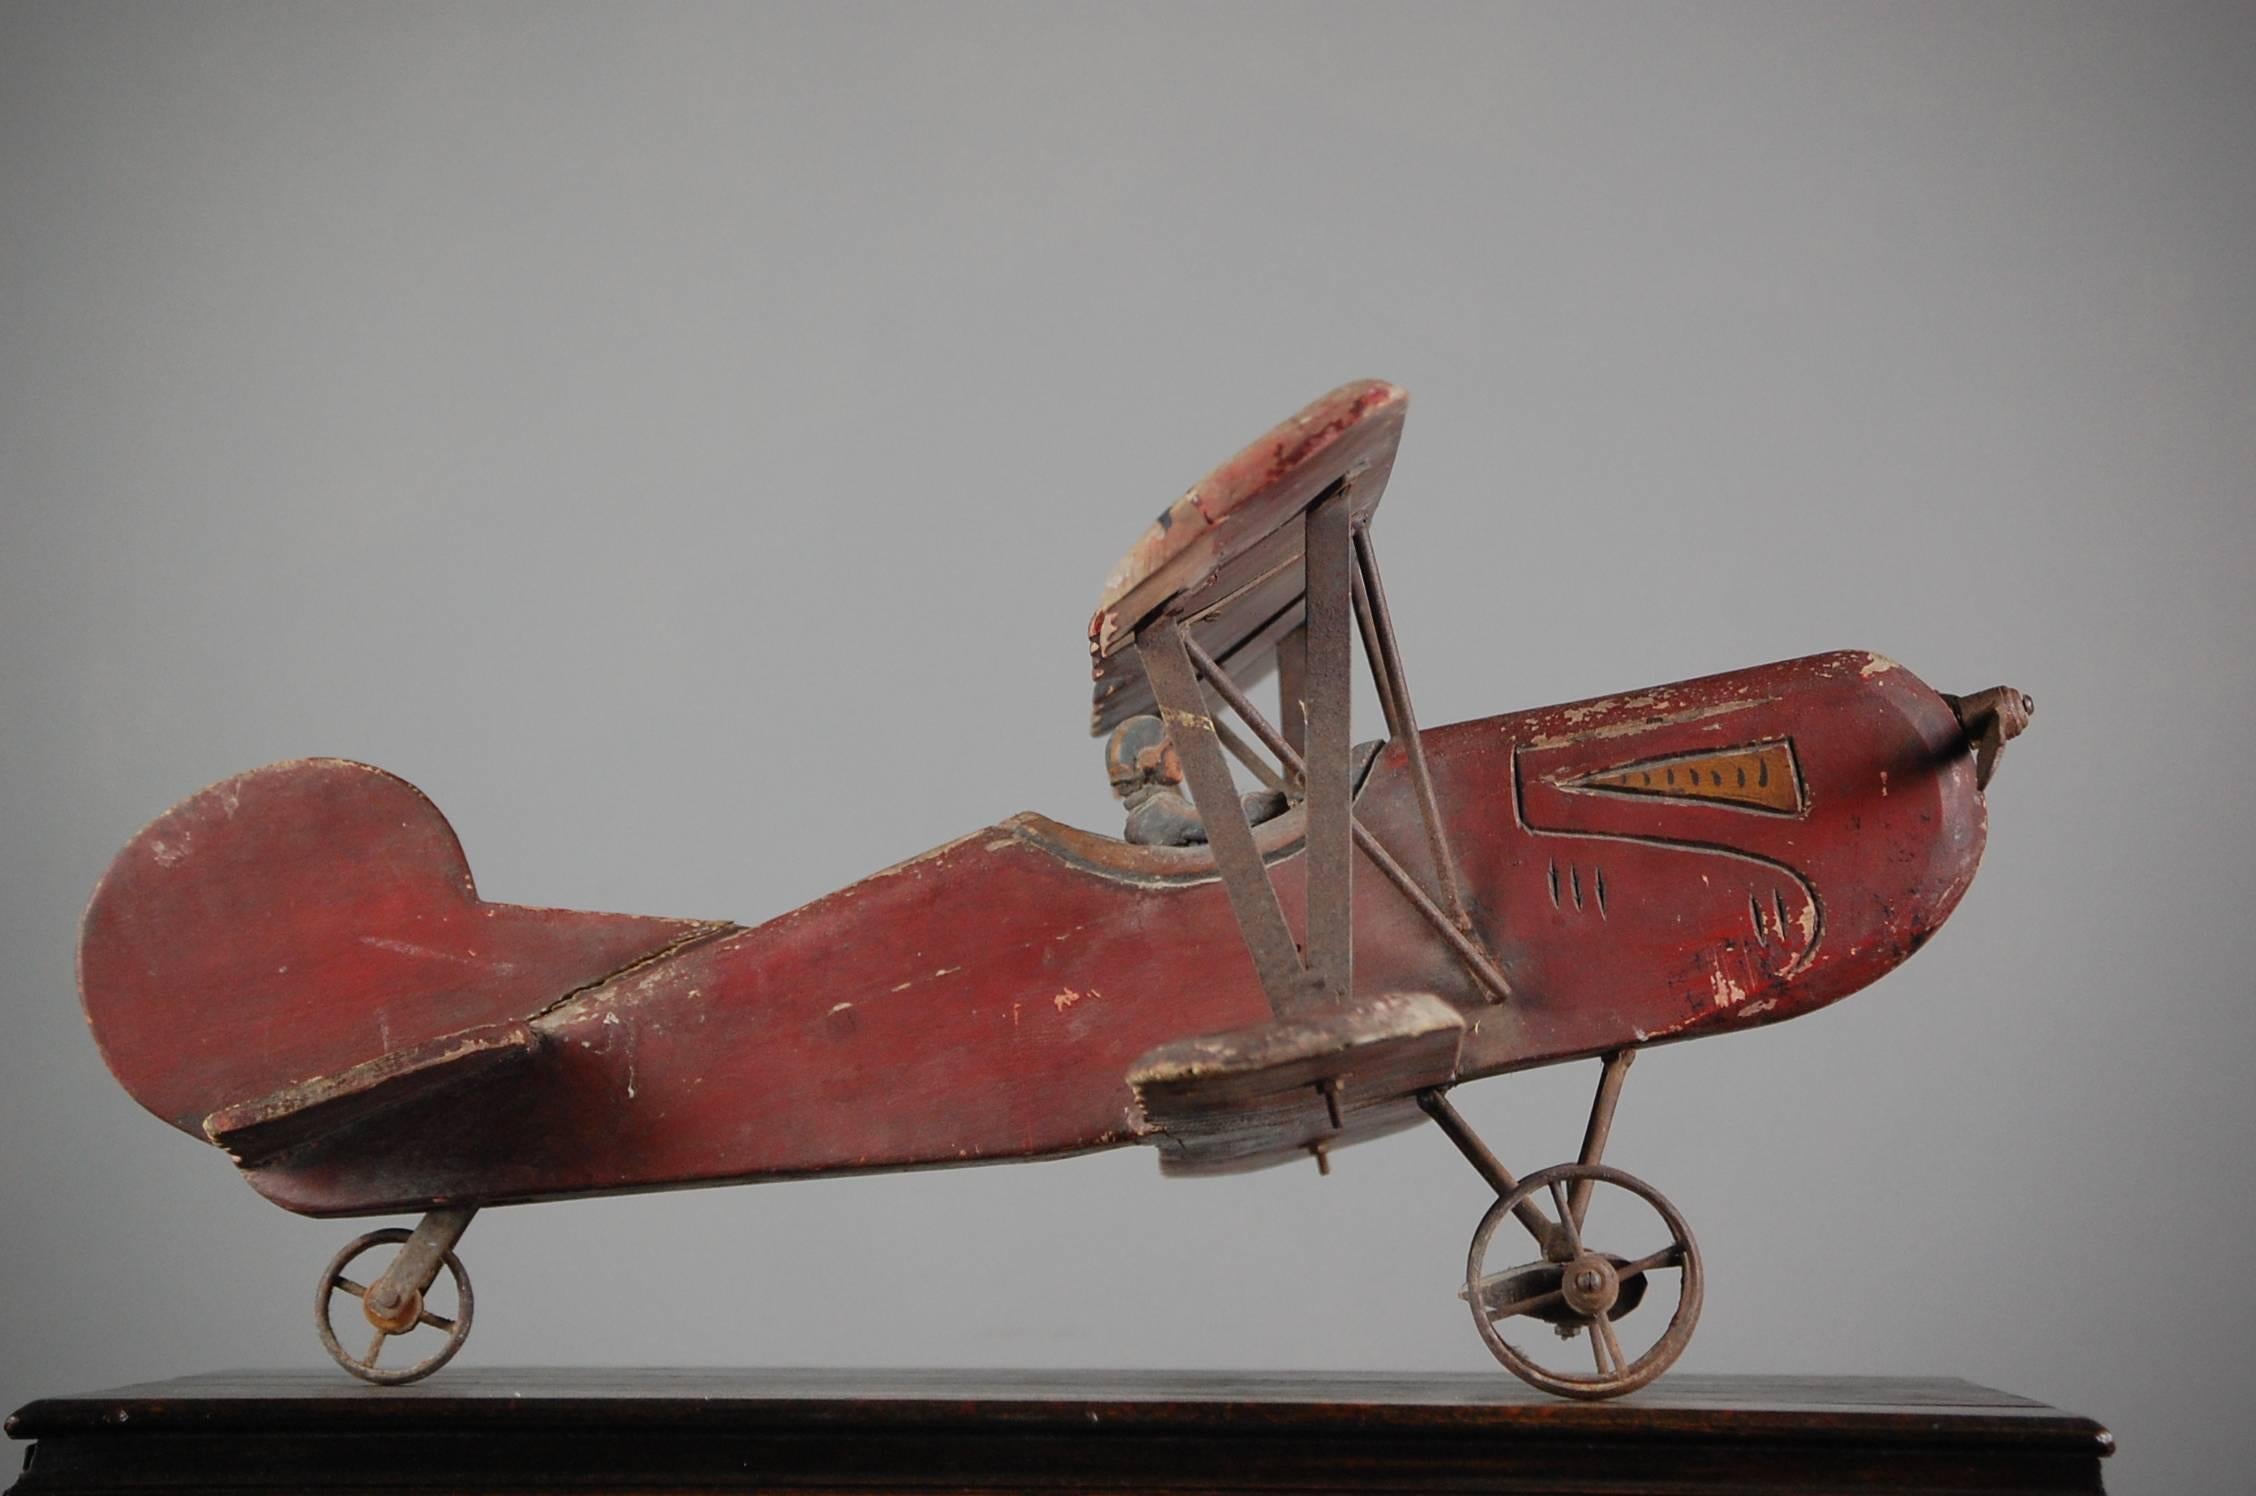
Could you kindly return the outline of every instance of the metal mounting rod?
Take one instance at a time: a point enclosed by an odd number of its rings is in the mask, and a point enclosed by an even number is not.
[[[1418,1103],[1502,1200],[1518,1188],[1517,1180],[1471,1128],[1439,1088],[1418,1092]],[[1514,1206],[1514,1215],[1547,1253],[1559,1227],[1528,1197]]]
[[[447,1254],[454,1249],[479,1209],[473,1205],[435,1208],[425,1214],[381,1277],[370,1287],[366,1302],[378,1310],[386,1309],[430,1288]]]
[[[1289,793],[1282,775],[1220,717],[1216,715],[1213,719],[1216,737],[1223,747],[1252,773],[1267,788],[1280,793]]]
[[[1636,1055],[1635,1049],[1626,1048],[1606,1054],[1578,1160],[1587,1166],[1601,1163],[1617,1104],[1630,1066]],[[1568,1191],[1569,1212],[1578,1229],[1585,1216],[1594,1181],[1588,1178],[1577,1178],[1570,1183]]]
[[[1299,778],[1306,791],[1304,833],[1306,963],[1336,1003],[1350,997],[1352,962],[1352,882],[1354,855],[1351,765],[1352,648],[1349,599],[1355,562],[1350,488],[1341,485],[1307,512],[1304,529],[1303,581],[1306,604],[1306,749]]]

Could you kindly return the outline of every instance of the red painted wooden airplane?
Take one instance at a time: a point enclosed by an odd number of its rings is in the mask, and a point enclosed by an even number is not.
[[[290,1210],[322,1217],[424,1211],[419,1227],[363,1236],[323,1270],[315,1304],[324,1344],[356,1376],[399,1383],[434,1371],[463,1343],[473,1302],[454,1246],[479,1208],[580,1195],[1041,1157],[1146,1142],[1171,1173],[1241,1170],[1302,1157],[1433,1118],[1494,1188],[1462,1289],[1482,1338],[1507,1368],[1566,1396],[1610,1396],[1647,1383],[1680,1354],[1701,1306],[1701,1256],[1683,1217],[1650,1186],[1602,1162],[1615,1101],[1638,1048],[1793,1018],[1869,984],[1920,947],[1963,896],[1985,844],[1984,788],[2001,746],[2027,722],[2028,699],[2004,688],[1953,699],[1875,654],[1825,654],[1635,693],[1419,730],[1367,526],[1389,474],[1406,406],[1400,390],[1374,381],[1337,390],[1272,431],[1169,508],[1110,579],[1091,629],[1098,733],[1157,709],[1194,801],[1205,844],[1140,846],[1026,815],[986,828],[758,926],[530,908],[483,900],[447,821],[414,787],[355,762],[304,759],[250,771],[186,799],[131,840],[98,886],[84,923],[79,972],[86,1013],[113,1074],[149,1111],[229,1152],[252,1187]],[[1604,1061],[1580,1158],[1517,1180],[1472,1133],[1446,1096],[1457,1082],[1583,1057]],[[1383,745],[1351,748],[1348,701],[1357,631],[1387,718]],[[1509,1337],[1540,1329],[1586,1340],[1590,1371],[1552,1370]],[[1616,1328],[1660,1284],[1676,1305],[1634,1353]],[[1284,813],[1250,822],[1227,755],[1283,794]],[[368,1349],[341,1346],[330,1314],[339,1298],[360,1300]],[[1245,692],[1274,664],[1281,682],[1275,722]],[[347,1272],[365,1250],[399,1244],[367,1283]],[[414,1359],[378,1364],[389,1337],[415,1334]],[[443,1266],[456,1286],[451,1313],[426,1300]],[[1619,1215],[1621,1253],[1595,1244],[1596,1221]],[[1495,1241],[1507,1224],[1531,1238],[1516,1254]]]

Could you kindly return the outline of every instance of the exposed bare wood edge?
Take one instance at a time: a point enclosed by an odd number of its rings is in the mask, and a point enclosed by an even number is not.
[[[322,1138],[356,1127],[399,1106],[529,1057],[539,1047],[541,1031],[532,1026],[569,1002],[703,942],[740,930],[741,926],[725,921],[703,923],[598,979],[577,986],[525,1017],[469,1028],[388,1053],[330,1075],[311,1078],[262,1097],[220,1108],[202,1120],[203,1135],[245,1169],[269,1167]]]
[[[1431,993],[1397,992],[1325,1009],[1304,1018],[1268,1022],[1165,1044],[1143,1055],[1127,1073],[1150,1138],[1164,1149],[1163,1168],[1168,1173],[1220,1173],[1298,1161],[1310,1147],[1335,1148],[1418,1119],[1407,1097],[1452,1077],[1466,1023],[1460,1008]]]
[[[1255,1132],[1226,1146],[1208,1140],[1188,1141],[1176,1133],[1155,1130],[1143,1140],[1155,1150],[1163,1178],[1214,1178],[1245,1174],[1276,1167],[1306,1165],[1313,1145],[1329,1156],[1342,1149],[1405,1132],[1424,1124],[1426,1120],[1414,1103],[1404,1096],[1352,1104],[1343,1130],[1331,1130],[1326,1120],[1322,1137],[1313,1137],[1313,1128],[1301,1134]],[[1303,1087],[1304,1098],[1297,1102],[1321,1118],[1322,1108],[1312,1087]]]
[[[315,1077],[266,1095],[214,1111],[201,1124],[207,1140],[228,1152],[240,1168],[269,1164],[304,1143],[527,1058],[540,1041],[523,1020],[513,1020],[470,1028],[382,1055],[329,1076]]]
[[[1494,1001],[1509,1001],[1511,986],[1491,957],[1444,913],[1356,816],[1349,816],[1354,842],[1453,949]],[[1288,773],[1297,776],[1304,774],[1303,762],[1255,706],[1220,667],[1186,636],[1184,642],[1194,665],[1271,752],[1276,754]]]
[[[1190,654],[1188,632],[1177,619],[1166,618],[1138,634],[1137,649],[1161,707],[1246,946],[1276,1016],[1295,1016],[1306,1003],[1305,968],[1258,850],[1226,762]]]
[[[1299,630],[1303,622],[1305,598],[1297,591],[1269,613],[1253,631],[1220,647],[1218,657],[1226,659],[1249,685],[1260,683],[1277,662],[1276,647],[1279,641]],[[1098,737],[1136,713],[1156,710],[1156,702],[1140,670],[1131,675],[1113,675],[1102,680],[1092,706],[1091,734]],[[1290,559],[1295,569],[1301,560],[1297,550]]]
[[[1246,526],[1247,506],[1290,495],[1293,485],[1312,472],[1320,479],[1327,464],[1336,472],[1360,456],[1364,464],[1391,465],[1408,397],[1400,389],[1383,381],[1363,380],[1339,387],[1300,410],[1191,487],[1138,542],[1105,583],[1091,637],[1104,653],[1117,652],[1121,635],[1139,630],[1184,589],[1183,582],[1213,556],[1206,544],[1229,523],[1232,534]]]
[[[1352,535],[1359,583],[1357,601],[1368,618],[1380,652],[1371,663],[1375,673],[1383,670],[1381,693],[1394,701],[1394,730],[1403,741],[1440,891],[1440,903],[1460,930],[1471,931],[1471,922],[1463,902],[1453,858],[1436,800],[1375,552],[1368,525],[1357,525]]]
[[[1351,1058],[1359,1048],[1384,1041],[1461,1035],[1466,1025],[1462,1014],[1440,997],[1424,993],[1393,993],[1342,1009],[1169,1042],[1145,1054],[1130,1069],[1128,1080],[1138,1091],[1172,1089],[1237,1100],[1260,1089],[1280,1087],[1299,1090],[1338,1073],[1338,1063]]]

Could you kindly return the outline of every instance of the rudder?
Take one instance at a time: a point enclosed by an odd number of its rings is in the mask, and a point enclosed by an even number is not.
[[[296,1090],[321,1096],[352,1088],[383,1061],[528,1019],[565,997],[676,946],[730,927],[691,921],[503,905],[481,901],[453,829],[419,790],[384,771],[343,759],[301,759],[270,765],[222,781],[177,804],[126,844],[94,891],[82,926],[78,976],[84,1010],[107,1065],[131,1096],[171,1125],[204,1138],[206,1119]]]

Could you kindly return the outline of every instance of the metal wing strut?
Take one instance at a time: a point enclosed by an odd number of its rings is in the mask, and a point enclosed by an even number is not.
[[[1351,997],[1353,849],[1361,851],[1447,943],[1492,1002],[1509,998],[1510,985],[1473,930],[1432,786],[1370,536],[1351,506],[1349,480],[1336,484],[1307,510],[1302,558],[1307,623],[1281,648],[1286,731],[1278,730],[1192,635],[1187,615],[1171,608],[1137,631],[1136,648],[1175,744],[1240,927],[1273,1010],[1281,1019],[1305,1015],[1318,1006],[1342,1005]],[[1350,756],[1351,612],[1357,623],[1393,741],[1403,743],[1438,887],[1431,895],[1353,813]],[[1282,766],[1281,782],[1304,789],[1307,815],[1306,950],[1294,942],[1223,755],[1252,758],[1226,723],[1216,722],[1208,688],[1233,710]]]

